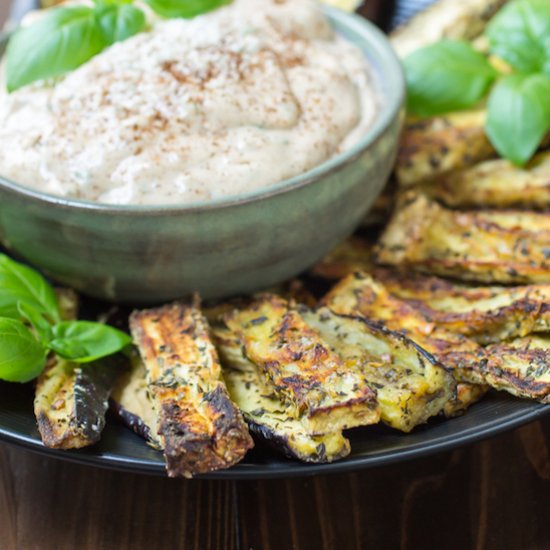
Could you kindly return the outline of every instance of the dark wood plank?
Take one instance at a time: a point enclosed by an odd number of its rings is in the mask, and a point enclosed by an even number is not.
[[[2,446],[0,457],[0,535],[0,549],[5,550],[17,549],[32,550],[92,550],[105,549],[128,550],[157,548],[160,540],[164,549],[201,550],[208,548],[223,550],[237,548],[236,527],[233,506],[234,483],[176,480],[127,474],[80,466],[38,456],[16,448]]]
[[[550,418],[474,446],[433,457],[353,474],[326,476],[303,480],[267,481],[238,484],[241,531],[243,535],[243,548],[289,548],[300,549],[321,548],[341,550],[359,548],[398,548],[405,550],[420,548],[470,549],[485,550],[550,548],[548,522],[550,515]]]
[[[229,550],[239,548],[247,550],[393,548],[405,550],[428,548],[487,550],[534,550],[550,548],[550,533],[547,526],[550,515],[550,422],[549,418],[470,447],[419,460],[356,473],[285,480],[238,482],[172,480],[96,469],[39,456],[8,445],[0,445],[0,546],[2,550],[128,549],[136,550],[156,548],[161,540],[163,548],[193,550]]]

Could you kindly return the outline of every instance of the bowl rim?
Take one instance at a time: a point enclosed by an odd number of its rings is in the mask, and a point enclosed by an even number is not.
[[[55,195],[22,185],[0,174],[0,188],[36,201],[45,202],[58,207],[73,208],[107,214],[164,214],[172,212],[197,212],[236,206],[270,198],[310,184],[336,171],[343,165],[357,158],[381,136],[398,116],[402,108],[405,94],[405,81],[402,66],[386,35],[370,21],[354,13],[350,13],[328,6],[321,7],[331,23],[349,30],[362,39],[358,47],[367,46],[376,57],[381,75],[375,77],[379,84],[381,80],[388,79],[394,89],[389,98],[385,96],[383,105],[374,122],[365,135],[350,148],[305,172],[270,185],[239,194],[182,204],[167,203],[155,204],[112,204]]]

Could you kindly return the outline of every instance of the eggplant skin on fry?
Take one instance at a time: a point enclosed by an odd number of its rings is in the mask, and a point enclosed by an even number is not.
[[[45,370],[38,379],[34,403],[34,410],[41,438],[46,447],[61,449],[73,449],[85,447],[98,442],[105,424],[105,415],[112,386],[126,364],[123,358],[115,356],[84,365],[76,364],[51,356]]]
[[[527,212],[465,211],[458,212],[449,210],[421,195],[413,195],[405,198],[382,235],[375,250],[375,258],[378,263],[412,269],[437,275],[450,276],[459,279],[483,282],[522,283],[541,283],[550,282],[550,214]]]
[[[234,311],[223,319],[225,324],[238,340],[247,359],[259,367],[263,377],[264,386],[275,391],[279,398],[287,403],[294,418],[307,419],[309,433],[322,434],[378,422],[380,414],[375,393],[368,387],[362,374],[349,368],[326,344],[316,331],[306,323],[297,309],[281,297],[269,293],[255,298],[248,307]]]
[[[241,460],[253,443],[240,412],[230,399],[222,379],[218,355],[210,339],[208,324],[196,302],[192,305],[174,303],[160,308],[133,312],[130,318],[131,331],[147,370],[147,380],[151,398],[158,413],[156,429],[166,462],[168,475],[172,477],[181,476],[189,477],[195,474],[229,467]]]
[[[355,273],[343,279],[322,299],[321,304],[331,309],[334,313],[363,317],[381,323],[389,329],[403,334],[436,358],[453,376],[456,381],[483,385],[484,379],[479,370],[480,361],[484,359],[483,348],[474,341],[462,335],[450,332],[429,321],[409,303],[390,294],[383,284],[366,273]]]
[[[110,399],[110,410],[122,423],[146,440],[149,445],[158,450],[163,450],[157,433],[158,415],[154,405],[154,401],[150,398],[147,382],[147,371],[145,365],[135,349],[130,361],[131,367],[117,380]]]
[[[119,355],[102,359],[86,365],[82,365],[62,359],[52,354],[48,359],[45,369],[36,381],[34,411],[41,439],[46,447],[61,449],[73,449],[86,447],[98,442],[105,424],[105,416],[108,406],[108,399],[116,379],[124,370],[126,363],[123,357]],[[76,319],[78,310],[78,296],[71,289],[59,288],[56,293],[61,316],[65,320]]]

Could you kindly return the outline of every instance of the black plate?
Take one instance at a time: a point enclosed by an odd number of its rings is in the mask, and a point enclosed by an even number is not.
[[[494,392],[473,407],[462,417],[449,420],[433,419],[426,425],[415,429],[412,434],[404,434],[379,426],[357,429],[349,433],[353,453],[347,458],[332,464],[318,465],[304,464],[275,456],[272,452],[257,447],[250,452],[244,461],[230,469],[196,477],[227,479],[244,479],[285,477],[320,474],[354,470],[417,458],[477,441],[535,420],[550,411],[550,407],[512,397],[506,394]],[[0,382],[0,439],[46,455],[84,464],[139,473],[166,475],[162,454],[148,447],[142,439],[115,421],[111,419],[103,433],[101,442],[91,448],[74,451],[59,451],[44,447],[40,439],[32,411],[33,392],[30,385],[22,386]],[[396,17],[402,19],[427,4],[430,0],[399,0]],[[36,0],[13,0],[14,19],[18,19]],[[388,2],[385,16],[389,15],[390,7]]]
[[[424,426],[418,427],[410,434],[403,434],[381,426],[375,426],[353,430],[349,432],[353,452],[348,458],[331,464],[317,465],[305,464],[278,457],[270,451],[256,448],[249,453],[244,461],[230,469],[196,477],[224,479],[244,479],[286,477],[356,470],[416,458],[471,443],[537,419],[550,411],[550,406],[513,398],[505,394],[495,392],[471,408],[464,416],[450,420],[434,419]],[[142,439],[111,418],[108,422],[100,443],[87,449],[72,451],[53,450],[44,447],[40,439],[32,411],[33,390],[31,385],[20,386],[16,384],[0,383],[0,439],[17,444],[33,451],[73,462],[138,473],[165,475],[164,464],[162,454],[148,447]]]

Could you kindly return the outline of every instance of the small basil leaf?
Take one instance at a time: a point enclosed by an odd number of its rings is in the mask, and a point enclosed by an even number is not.
[[[430,116],[467,108],[476,104],[485,96],[496,77],[497,73],[484,56],[473,49],[471,45],[465,42],[444,40],[414,52],[404,60],[408,91],[408,107],[411,112],[421,116]]]
[[[116,42],[124,40],[142,31],[146,26],[146,18],[144,12],[140,9],[128,4],[109,4],[98,8],[96,14],[98,24],[103,34],[106,44],[110,45]]]
[[[51,339],[52,331],[51,325],[45,318],[42,313],[30,304],[23,302],[18,302],[17,306],[21,319],[28,322],[33,327],[40,338],[41,342],[45,344]]]
[[[27,382],[37,377],[44,368],[46,360],[46,352],[44,348],[38,341],[31,332],[22,322],[14,319],[0,318],[0,379],[11,382]]]
[[[523,0],[510,3],[501,9],[488,26],[487,33],[491,52],[504,60],[519,71],[529,73],[546,71],[550,69],[550,3],[546,0]]]
[[[53,321],[58,321],[60,317],[56,294],[51,285],[36,271],[12,260],[6,255],[0,254],[0,315],[6,317],[19,318],[18,302],[27,304],[46,314]]]
[[[72,360],[75,358],[84,357],[88,357],[88,351],[86,347],[78,341],[74,340],[52,339],[47,346],[59,356],[65,359]]]
[[[170,18],[191,18],[203,13],[210,11],[230,3],[232,0],[144,0],[147,5],[155,12],[163,17]]]
[[[10,92],[36,81],[55,76],[61,75],[78,67],[105,48],[105,40],[96,20],[94,8],[79,6],[56,8],[49,10],[34,23],[15,32],[8,44],[6,54],[6,68],[7,88]]]
[[[486,126],[486,132],[495,148],[502,156],[519,165],[523,164],[528,161],[537,149],[546,133],[550,130],[550,76],[542,74],[525,75],[518,74],[505,77],[496,85],[490,96],[488,103],[488,116]]]
[[[129,335],[114,328],[100,323],[85,321],[66,321],[53,326],[53,340],[49,343],[49,347],[63,358],[79,362],[89,362],[116,353],[131,343],[131,339]]]

